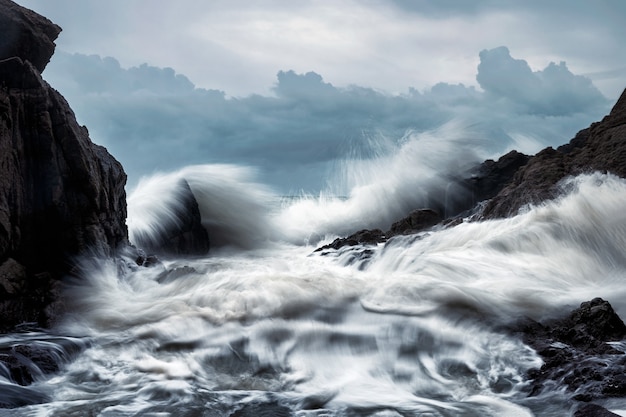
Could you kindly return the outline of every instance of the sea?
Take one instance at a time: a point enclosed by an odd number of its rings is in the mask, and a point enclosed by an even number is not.
[[[179,202],[172,190],[182,177],[190,184],[211,240],[211,251],[204,257],[164,257],[148,268],[123,257],[112,259],[86,254],[78,260],[81,278],[68,281],[64,292],[69,312],[51,331],[30,331],[0,336],[0,347],[23,342],[48,346],[58,352],[59,372],[35,374],[34,384],[18,387],[0,368],[0,392],[17,393],[37,403],[0,411],[0,416],[118,416],[173,417],[264,416],[333,417],[570,416],[573,412],[572,394],[559,385],[530,396],[528,371],[542,366],[542,359],[519,339],[501,330],[504,325],[523,318],[540,320],[564,314],[596,296],[609,301],[620,316],[626,317],[626,180],[608,174],[590,173],[564,180],[559,198],[525,208],[505,219],[480,220],[474,211],[453,227],[441,227],[370,246],[354,246],[317,253],[314,249],[362,228],[385,228],[424,202],[429,190],[445,181],[438,155],[450,161],[448,151],[426,153],[409,143],[397,155],[370,163],[360,160],[346,165],[343,188],[321,193],[284,196],[255,181],[254,170],[234,165],[199,165],[144,178],[128,196],[128,224],[131,241],[159,230],[160,224]],[[626,401],[618,399],[603,404],[615,413],[626,415]]]

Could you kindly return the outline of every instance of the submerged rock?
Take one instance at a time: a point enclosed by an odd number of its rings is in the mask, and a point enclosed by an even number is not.
[[[0,390],[0,408],[11,408],[46,402],[51,399],[47,395],[30,386],[34,383],[60,371],[63,365],[71,361],[89,345],[88,340],[66,337],[57,337],[37,332],[38,329],[24,327],[20,329],[22,333],[0,342],[0,376],[4,381]]]
[[[586,404],[582,406],[574,413],[574,417],[621,417],[617,414],[613,413],[601,406],[594,404]]]
[[[61,29],[41,16],[8,0],[0,0],[0,276],[0,331],[24,322],[36,322],[47,326],[63,307],[59,300],[59,280],[72,269],[73,257],[88,250],[106,256],[112,255],[118,246],[127,243],[125,187],[126,176],[121,165],[102,147],[92,143],[86,128],[78,124],[70,107],[61,95],[44,81],[40,74],[53,53],[55,39]]]
[[[564,318],[541,323],[529,320],[517,327],[525,343],[534,348],[544,361],[543,367],[530,371],[529,376],[532,380],[531,395],[537,395],[546,390],[554,390],[555,386],[564,388],[571,393],[573,399],[585,402],[605,398],[626,396],[626,356],[623,351],[619,350],[607,343],[621,341],[626,338],[626,326],[607,301],[597,298],[584,303]]]

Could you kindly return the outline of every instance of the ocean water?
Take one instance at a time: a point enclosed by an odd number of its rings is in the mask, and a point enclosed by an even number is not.
[[[189,182],[212,240],[211,254],[201,258],[162,259],[162,264],[147,268],[124,262],[85,256],[81,261],[83,277],[68,285],[66,296],[72,312],[52,332],[6,335],[0,345],[26,340],[58,346],[61,371],[40,377],[22,393],[27,398],[40,398],[41,403],[0,411],[0,416],[374,416],[570,416],[570,394],[555,388],[529,398],[527,370],[541,366],[541,360],[531,348],[498,330],[499,326],[524,317],[540,319],[563,313],[596,296],[608,300],[622,317],[626,317],[626,180],[597,172],[566,180],[561,197],[506,219],[477,222],[465,221],[456,227],[396,238],[384,245],[346,248],[323,256],[314,248],[360,228],[385,227],[423,202],[425,193],[442,179],[436,163],[417,165],[425,157],[408,145],[397,158],[399,170],[378,162],[380,169],[364,166],[358,180],[351,181],[338,199],[329,194],[282,199],[268,188],[254,182],[253,172],[241,167],[222,165],[195,166],[143,180],[129,197],[129,226],[131,238],[154,231],[176,203],[172,188],[182,176]],[[0,372],[0,390],[20,390]],[[66,345],[80,346],[67,361]],[[611,404],[612,410],[626,409],[619,401]]]

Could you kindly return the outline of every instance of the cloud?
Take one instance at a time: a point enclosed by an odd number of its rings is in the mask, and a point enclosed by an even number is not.
[[[588,78],[571,73],[564,62],[558,64],[550,63],[544,70],[533,72],[526,61],[512,58],[507,47],[500,47],[490,50],[483,50],[480,54],[481,61],[478,67],[477,81],[486,92],[496,98],[502,98],[514,103],[525,107],[524,112],[542,114],[548,116],[560,116],[588,111],[607,101]]]
[[[380,157],[400,148],[409,133],[433,130],[450,121],[467,130],[467,141],[481,139],[473,145],[480,157],[495,156],[512,148],[534,153],[545,145],[559,145],[569,140],[576,132],[607,112],[610,105],[586,78],[572,74],[564,64],[551,64],[541,71],[532,71],[525,61],[513,59],[505,47],[480,53],[481,62],[477,78],[484,91],[462,84],[438,83],[422,92],[410,87],[406,94],[393,95],[362,86],[337,87],[327,82],[316,72],[279,71],[271,94],[232,98],[222,91],[198,88],[185,76],[170,68],[160,68],[144,64],[124,69],[117,60],[91,55],[56,53],[43,76],[70,101],[80,122],[88,126],[93,140],[105,146],[124,164],[132,187],[141,176],[158,171],[168,171],[192,164],[231,163],[258,168],[260,180],[286,193],[302,189],[313,192],[324,188],[334,169],[345,159]]]

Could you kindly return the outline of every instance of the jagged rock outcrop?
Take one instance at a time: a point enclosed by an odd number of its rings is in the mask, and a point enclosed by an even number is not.
[[[486,204],[482,213],[483,219],[500,218],[516,214],[521,207],[530,204],[536,204],[555,197],[559,194],[559,182],[569,176],[595,171],[610,172],[621,177],[626,177],[626,89],[609,114],[602,121],[594,123],[588,128],[581,131],[568,144],[555,149],[547,148],[530,158],[528,162],[516,172],[511,182]]]
[[[314,252],[322,252],[323,255],[328,253],[328,250],[337,250],[343,247],[350,246],[365,245],[375,245],[385,242],[392,237],[417,233],[428,229],[441,222],[442,218],[438,212],[430,209],[419,209],[413,211],[406,217],[392,224],[391,228],[385,232],[379,229],[364,229],[356,232],[344,238],[338,238],[329,244],[317,248]],[[365,254],[371,254],[367,250]]]
[[[390,229],[387,233],[388,237],[399,235],[405,235],[419,232],[435,225],[441,221],[442,219],[441,215],[436,211],[429,209],[420,209],[412,211],[407,217],[393,223]]]
[[[42,72],[49,61],[54,52],[55,46],[54,42],[62,29],[46,18],[28,9],[22,7],[9,0],[0,0],[0,60],[17,57],[34,65],[38,72]]]
[[[597,298],[583,303],[566,317],[541,323],[529,320],[519,325],[518,331],[525,343],[534,348],[544,361],[543,367],[531,371],[529,375],[531,381],[531,395],[539,395],[542,391],[563,387],[571,394],[573,399],[584,402],[613,397],[622,397],[626,395],[626,355],[606,342],[620,341],[626,338],[626,326],[607,301]]]
[[[451,178],[449,183],[453,185],[455,196],[447,206],[440,203],[446,199],[442,197],[434,200],[431,208],[415,209],[405,217],[393,223],[389,231],[383,232],[378,229],[368,230],[364,229],[344,238],[338,238],[331,243],[318,248],[316,252],[337,249],[347,246],[368,245],[381,243],[394,236],[418,233],[443,222],[448,226],[453,225],[462,220],[458,216],[471,211],[479,203],[495,196],[511,182],[516,172],[527,163],[530,157],[516,151],[511,151],[497,160],[487,160],[473,168],[459,178]],[[434,190],[433,194],[444,194],[444,190]]]
[[[476,204],[482,201],[490,199],[497,195],[500,191],[512,181],[516,172],[527,163],[530,157],[517,151],[512,151],[500,157],[497,161],[491,160],[487,160],[471,170],[469,178],[464,179],[463,182],[467,188],[471,191],[472,201],[463,208],[463,210],[471,209]]]
[[[154,210],[151,215],[156,217],[153,222],[144,224],[144,227],[135,229],[132,234],[132,243],[143,249],[148,253],[167,256],[172,255],[193,255],[197,256],[206,255],[210,247],[208,232],[202,224],[201,215],[197,201],[187,181],[181,178],[171,191],[171,199],[170,203]]]
[[[78,124],[70,107],[61,95],[43,80],[40,73],[51,57],[60,28],[44,18],[7,0],[0,0],[0,316],[0,327],[5,329],[22,322],[37,322],[45,325],[52,319],[59,292],[59,280],[70,270],[73,257],[87,250],[110,256],[116,247],[127,242],[125,190],[126,176],[121,165],[102,147],[92,143],[86,128]]]

